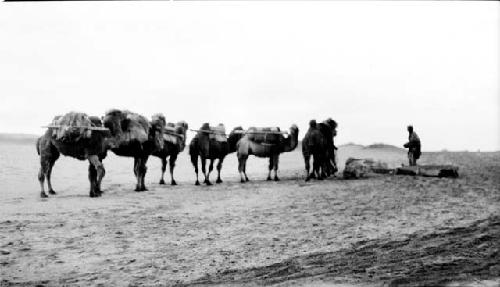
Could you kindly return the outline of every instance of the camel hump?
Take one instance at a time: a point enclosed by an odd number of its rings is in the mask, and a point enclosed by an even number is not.
[[[121,129],[123,133],[123,140],[128,142],[129,141],[135,141],[144,142],[148,140],[148,136],[150,132],[152,125],[147,118],[139,114],[128,111],[121,112],[124,114],[123,120],[120,121]]]

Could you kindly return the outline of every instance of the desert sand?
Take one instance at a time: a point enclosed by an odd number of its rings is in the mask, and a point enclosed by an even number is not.
[[[39,199],[37,189],[28,197],[10,197],[0,202],[0,285],[51,286],[172,286],[207,285],[238,286],[242,285],[315,286],[500,286],[500,153],[445,152],[439,153],[424,153],[420,162],[430,164],[454,164],[459,166],[460,177],[456,179],[373,174],[368,179],[344,180],[339,177],[305,183],[302,159],[299,151],[283,155],[280,166],[281,182],[265,182],[265,161],[250,167],[248,171],[251,182],[244,184],[239,183],[234,159],[228,160],[223,169],[224,184],[196,187],[191,167],[185,162],[179,162],[190,174],[177,174],[178,186],[159,186],[155,175],[148,183],[149,191],[138,193],[132,191],[133,174],[130,170],[130,182],[119,182],[109,171],[103,184],[104,194],[102,198],[88,198],[88,184],[70,187],[78,191],[58,190],[59,194],[46,199]],[[353,145],[340,148],[340,163],[350,156],[383,160],[394,167],[406,162],[404,151],[388,147],[368,148]],[[160,174],[150,168],[149,173]]]

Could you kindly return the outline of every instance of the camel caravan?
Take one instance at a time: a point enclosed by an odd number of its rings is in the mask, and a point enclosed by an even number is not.
[[[186,148],[186,138],[188,130],[196,133],[189,144],[189,154],[196,176],[195,185],[200,185],[198,163],[200,158],[204,184],[211,185],[210,176],[216,160],[217,176],[216,183],[222,183],[221,172],[224,159],[229,153],[236,153],[241,184],[249,181],[246,170],[246,164],[250,155],[262,158],[269,158],[269,163],[267,180],[278,181],[279,158],[281,153],[290,152],[296,149],[299,143],[298,137],[299,131],[297,125],[293,124],[288,131],[283,131],[278,127],[249,127],[246,131],[241,127],[236,127],[227,135],[225,127],[222,123],[214,127],[205,122],[198,130],[189,130],[187,122],[183,121],[175,123],[167,122],[164,114],[154,114],[150,120],[143,116],[127,110],[111,109],[103,117],[91,116],[78,112],[70,112],[62,116],[56,116],[47,127],[45,134],[38,138],[36,145],[37,152],[40,157],[40,168],[38,177],[41,188],[40,196],[44,198],[48,197],[44,185],[46,179],[49,195],[55,195],[51,180],[52,169],[60,154],[89,162],[88,175],[90,186],[90,197],[102,196],[101,183],[105,173],[103,162],[109,150],[118,156],[134,158],[133,172],[136,178],[135,192],[146,191],[145,178],[147,170],[147,161],[151,155],[161,159],[161,176],[159,184],[165,184],[164,174],[169,159],[170,185],[176,185],[174,170],[178,156]],[[318,123],[314,120],[309,121],[309,127],[302,141],[302,153],[304,160],[306,176],[304,180],[316,179],[321,180],[334,175],[338,170],[336,162],[337,148],[334,143],[334,139],[337,134],[337,122],[330,118]],[[344,178],[358,178],[368,170],[388,172],[386,167],[374,167],[372,163],[358,159],[348,159],[344,173]],[[452,176],[458,176],[457,170],[454,166]],[[425,175],[435,174],[431,172],[416,172]],[[420,170],[424,166],[412,166]],[[208,171],[205,166],[210,161]],[[410,160],[415,158],[409,153]],[[439,176],[448,175],[441,172]]]

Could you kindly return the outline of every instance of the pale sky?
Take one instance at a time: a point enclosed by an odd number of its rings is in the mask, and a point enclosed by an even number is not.
[[[0,3],[0,132],[42,134],[44,126],[55,116],[73,110],[85,112],[90,115],[102,115],[109,108],[125,108],[148,116],[161,111],[169,121],[187,120],[191,128],[198,128],[203,122],[224,123],[229,131],[235,126],[279,126],[286,129],[294,123],[300,127],[299,139],[303,139],[309,119],[323,120],[330,116],[339,123],[337,143],[355,142],[361,144],[380,142],[401,146],[407,139],[406,125],[412,123],[421,139],[424,150],[500,150],[499,43],[499,23],[500,7],[498,2],[327,2],[321,1],[225,2],[58,2]]]

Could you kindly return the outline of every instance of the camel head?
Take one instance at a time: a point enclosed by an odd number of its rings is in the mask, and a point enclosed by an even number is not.
[[[290,135],[297,137],[298,137],[298,134],[299,130],[297,125],[296,124],[292,124],[292,125],[289,130],[290,130]]]
[[[165,127],[167,125],[166,120],[164,115],[160,113],[159,113],[152,115],[152,119],[151,124],[154,125],[161,126]]]
[[[148,135],[148,140],[154,143],[155,149],[159,150],[163,149],[164,145],[163,133],[166,126],[166,122],[165,117],[161,114],[156,114],[152,116],[152,120],[150,124]]]
[[[336,121],[330,118],[328,118],[325,122],[331,129],[333,137],[334,136],[338,135],[337,134],[337,133],[336,129],[338,125]]]
[[[284,138],[284,143],[282,151],[284,152],[288,152],[292,151],[297,147],[298,143],[298,138],[299,130],[297,125],[296,124],[292,124],[292,125],[289,129],[289,135],[285,140]]]
[[[184,121],[180,121],[176,123],[175,128],[175,133],[180,135],[182,136],[181,139],[179,149],[181,151],[183,151],[186,145],[186,134],[188,129],[188,125],[187,122]]]

